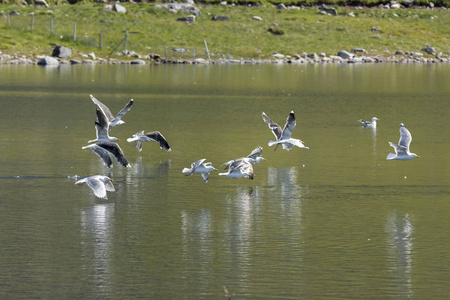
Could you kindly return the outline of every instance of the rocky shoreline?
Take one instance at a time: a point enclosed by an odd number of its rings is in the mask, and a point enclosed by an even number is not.
[[[4,54],[0,53],[0,65],[35,65],[48,66],[71,65],[116,64],[133,64],[137,65],[156,64],[330,64],[352,64],[375,63],[450,63],[450,53],[444,54],[440,53],[433,56],[428,55],[426,58],[422,52],[404,52],[398,51],[394,54],[378,55],[372,56],[366,55],[364,49],[354,49],[350,52],[342,50],[336,55],[330,55],[311,53],[312,54],[303,53],[292,56],[275,53],[270,57],[266,58],[242,59],[222,58],[209,60],[202,58],[196,58],[191,60],[181,59],[166,59],[158,54],[152,54],[142,55],[134,53],[122,54],[116,58],[106,58],[96,57],[92,52],[88,55],[83,55],[78,58],[68,58],[43,55],[30,56],[13,54],[14,55]]]

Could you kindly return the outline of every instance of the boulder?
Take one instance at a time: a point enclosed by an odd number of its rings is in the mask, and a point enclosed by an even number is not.
[[[352,59],[350,58],[354,57],[354,55],[344,50],[340,50],[337,55],[338,56],[344,59]]]
[[[322,6],[318,7],[318,9],[328,14],[335,16],[337,15],[337,10],[334,8],[325,6],[323,3]]]
[[[381,27],[380,26],[377,26],[373,27],[369,30],[373,31],[377,31],[381,30]]]
[[[113,10],[119,13],[126,13],[126,8],[123,6],[117,3],[115,3],[113,7]]]
[[[111,4],[107,4],[106,6],[105,4],[103,11],[106,12],[111,12],[113,10],[113,6]]]
[[[139,65],[144,65],[147,63],[143,60],[139,59],[136,59],[132,61],[131,60],[130,64]]]
[[[229,17],[225,16],[223,16],[213,15],[212,19],[210,20],[215,21],[228,21],[230,20]]]
[[[287,8],[283,3],[279,3],[281,4],[278,4],[276,8],[282,10],[280,9],[286,10]]]
[[[95,52],[90,52],[89,54],[88,52],[88,56],[92,59],[95,60],[96,58],[96,57],[94,53]]]
[[[258,16],[253,16],[252,19],[258,21],[262,21],[262,18]]]
[[[49,7],[48,3],[44,0],[34,0],[34,4],[37,5],[41,5],[46,7],[47,8]]]
[[[315,53],[311,53],[307,55],[307,57],[315,61],[318,61],[319,60],[319,56]]]
[[[156,8],[168,9],[166,10],[173,12],[177,12],[180,10],[183,12],[185,12],[195,16],[200,16],[201,12],[198,8],[193,5],[184,3],[167,3],[169,4],[157,5],[153,6]]]
[[[57,66],[59,65],[59,61],[53,57],[47,56],[37,62],[38,65],[47,66],[47,65],[52,66]]]
[[[72,55],[71,49],[63,46],[56,46],[53,50],[52,55],[53,57],[66,58],[71,58],[71,53]]]
[[[400,50],[397,50],[395,53],[395,55],[405,55],[405,52]]]
[[[367,53],[367,51],[365,49],[361,48],[355,48],[351,49],[351,52],[354,53]]]
[[[185,22],[189,24],[193,24],[195,21],[195,16],[193,15],[189,15],[187,16],[178,18],[177,21]]]
[[[426,52],[426,53],[431,55],[436,53],[435,49],[433,48],[435,47],[428,46],[420,50],[425,52]]]

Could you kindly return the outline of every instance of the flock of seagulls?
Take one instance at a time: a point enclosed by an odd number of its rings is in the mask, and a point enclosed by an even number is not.
[[[89,145],[82,147],[82,149],[90,149],[91,153],[95,154],[101,158],[104,165],[111,169],[113,165],[111,156],[115,157],[118,163],[125,167],[131,167],[120,146],[116,142],[118,138],[110,136],[110,128],[126,123],[122,119],[125,114],[130,110],[133,104],[132,98],[119,113],[115,117],[111,112],[108,107],[91,95],[90,96],[93,102],[97,105],[95,126],[96,132],[96,139],[88,140]],[[300,139],[292,138],[292,133],[296,125],[296,120],[294,111],[290,111],[283,129],[263,112],[262,115],[263,120],[271,130],[275,137],[276,141],[269,140],[268,147],[275,146],[274,151],[281,145],[283,149],[289,151],[295,146],[301,148],[308,149]],[[223,164],[225,172],[217,174],[220,176],[225,176],[229,178],[247,178],[253,180],[254,176],[253,165],[265,160],[262,156],[263,147],[257,146],[249,155],[231,160]],[[395,149],[395,154],[391,153],[387,154],[387,160],[409,160],[420,156],[409,151],[412,138],[410,132],[402,122],[400,125],[400,139],[397,145],[389,141],[389,145]],[[107,199],[107,191],[114,191],[113,180],[107,176],[95,175],[77,181],[75,185],[82,185],[86,183],[93,191],[95,195],[100,198]],[[158,131],[147,132],[141,131],[128,138],[126,142],[134,142],[133,146],[136,146],[139,151],[142,151],[142,142],[154,141],[158,143],[161,149],[168,151],[172,150],[164,136]],[[218,170],[213,167],[211,162],[205,162],[207,159],[201,159],[192,163],[190,168],[185,168],[181,171],[187,176],[194,174],[200,174],[206,184],[207,183],[211,172]],[[363,127],[376,128],[378,118],[373,117],[371,121],[358,120]]]
[[[120,140],[110,135],[110,128],[126,123],[122,119],[125,114],[130,110],[134,102],[132,98],[119,113],[115,117],[111,112],[109,108],[93,96],[89,95],[96,106],[97,104],[95,125],[96,135],[96,139],[88,140],[89,145],[82,147],[82,149],[90,149],[91,153],[95,154],[101,158],[104,165],[109,168],[113,168],[112,156],[124,167],[131,167],[119,145],[115,142]],[[77,181],[75,185],[82,185],[86,183],[94,192],[95,196],[100,198],[107,199],[107,191],[114,191],[114,187],[112,183],[112,179],[106,176],[98,175],[94,175]],[[158,142],[161,148],[167,151],[172,151],[168,143],[160,132],[156,131],[144,134],[144,131],[134,134],[132,138],[127,139],[128,142],[135,142],[133,146],[137,147],[139,151],[142,151],[142,142],[154,141]]]

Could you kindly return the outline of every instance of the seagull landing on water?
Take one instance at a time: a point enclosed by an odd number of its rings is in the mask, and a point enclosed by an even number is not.
[[[171,152],[171,149],[167,141],[164,137],[159,131],[155,131],[147,133],[144,134],[144,130],[133,135],[133,137],[126,140],[129,142],[136,142],[132,145],[137,147],[139,151],[142,151],[142,144],[143,142],[154,141],[158,143],[161,149]]]
[[[419,158],[419,156],[414,153],[410,153],[409,149],[411,141],[412,141],[412,137],[409,131],[404,125],[402,122],[400,125],[400,138],[398,144],[395,144],[389,141],[389,145],[393,147],[395,150],[396,154],[390,153],[388,154],[386,159],[389,160],[410,160],[414,158]]]
[[[226,173],[220,173],[217,175],[224,176],[231,178],[241,178],[245,177],[249,179],[253,180],[254,176],[253,168],[251,163],[248,163],[244,161],[237,161],[228,166],[228,172]]]
[[[95,196],[96,196],[103,199],[107,199],[107,193],[105,192],[110,191],[114,193],[115,189],[112,183],[112,179],[106,176],[99,175],[95,175],[93,176],[88,177],[81,179],[74,183],[77,185],[82,185],[86,183],[94,192]]]
[[[373,116],[372,121],[366,121],[361,119],[357,121],[363,124],[361,125],[364,127],[376,128],[377,124],[377,122],[375,121],[379,120],[378,118],[374,117]]]
[[[107,119],[105,115],[100,109],[96,109],[97,119],[95,123],[96,134],[97,138],[93,140],[89,140],[88,143],[104,143],[118,141],[119,139],[115,137],[110,137],[109,134],[109,125]]]
[[[102,160],[105,166],[112,168],[113,166],[110,154],[114,156],[121,165],[125,167],[131,167],[127,160],[120,146],[116,143],[108,142],[110,143],[102,143],[92,144],[81,148],[84,149],[88,148],[91,149],[91,153],[94,153],[99,156]]]
[[[208,182],[209,174],[209,173],[214,170],[218,170],[212,166],[211,162],[206,163],[202,163],[207,159],[201,159],[191,164],[191,168],[184,168],[181,173],[188,173],[184,176],[188,176],[194,174],[201,174],[204,181],[206,183]]]
[[[269,141],[268,146],[276,145],[274,151],[277,149],[278,145],[282,145],[283,149],[290,151],[294,147],[292,146],[297,146],[301,148],[310,149],[305,146],[301,140],[297,139],[291,138],[292,131],[293,131],[296,125],[296,121],[294,111],[291,111],[286,121],[286,123],[283,129],[276,123],[273,121],[263,112],[262,115],[264,122],[268,124],[269,128],[271,129],[277,140],[275,141]]]
[[[225,170],[228,170],[229,166],[233,164],[238,164],[242,162],[249,163],[253,165],[265,160],[261,155],[262,155],[263,147],[259,146],[253,150],[247,157],[242,157],[237,159],[231,160],[221,165],[224,166],[225,164]]]
[[[133,105],[133,100],[132,98],[120,112],[114,117],[114,115],[113,115],[108,107],[98,100],[92,95],[90,95],[90,96],[92,100],[102,111],[105,115],[109,124],[109,127],[113,127],[126,123],[122,120],[121,120],[124,115],[130,110],[132,105]]]

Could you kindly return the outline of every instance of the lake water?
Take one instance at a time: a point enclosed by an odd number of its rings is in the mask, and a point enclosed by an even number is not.
[[[138,66],[126,65],[62,66],[58,68],[31,66],[0,66],[0,100],[2,111],[0,129],[0,299],[225,299],[224,285],[233,299],[448,299],[450,295],[450,216],[450,131],[450,64],[371,64],[367,65],[221,65],[207,66],[177,65]],[[80,148],[94,137],[95,106],[88,95],[94,95],[116,114],[132,97],[136,103],[124,118],[126,124],[113,128],[110,134],[121,139],[119,143],[132,166],[125,169],[115,161],[112,169],[106,168],[98,157]],[[205,158],[220,170],[223,162],[248,154],[261,144],[266,161],[254,166],[255,180],[225,178],[213,171],[206,185],[198,174],[186,178],[180,171],[198,159]],[[282,126],[291,110],[295,111],[298,123],[292,137],[301,138],[310,149],[274,150],[266,144],[274,137],[260,116],[263,111]],[[410,149],[421,157],[410,161],[386,161],[386,155],[393,150],[387,142],[399,142],[399,123],[404,123],[414,137]],[[96,198],[88,186],[74,186],[75,176],[91,176],[97,174],[110,175],[115,181],[116,192],[108,194],[108,200]],[[160,130],[174,150],[165,153],[156,143],[144,143],[142,153],[125,140],[140,130]],[[370,119],[374,116],[380,119],[376,130],[361,128],[358,119]]]

